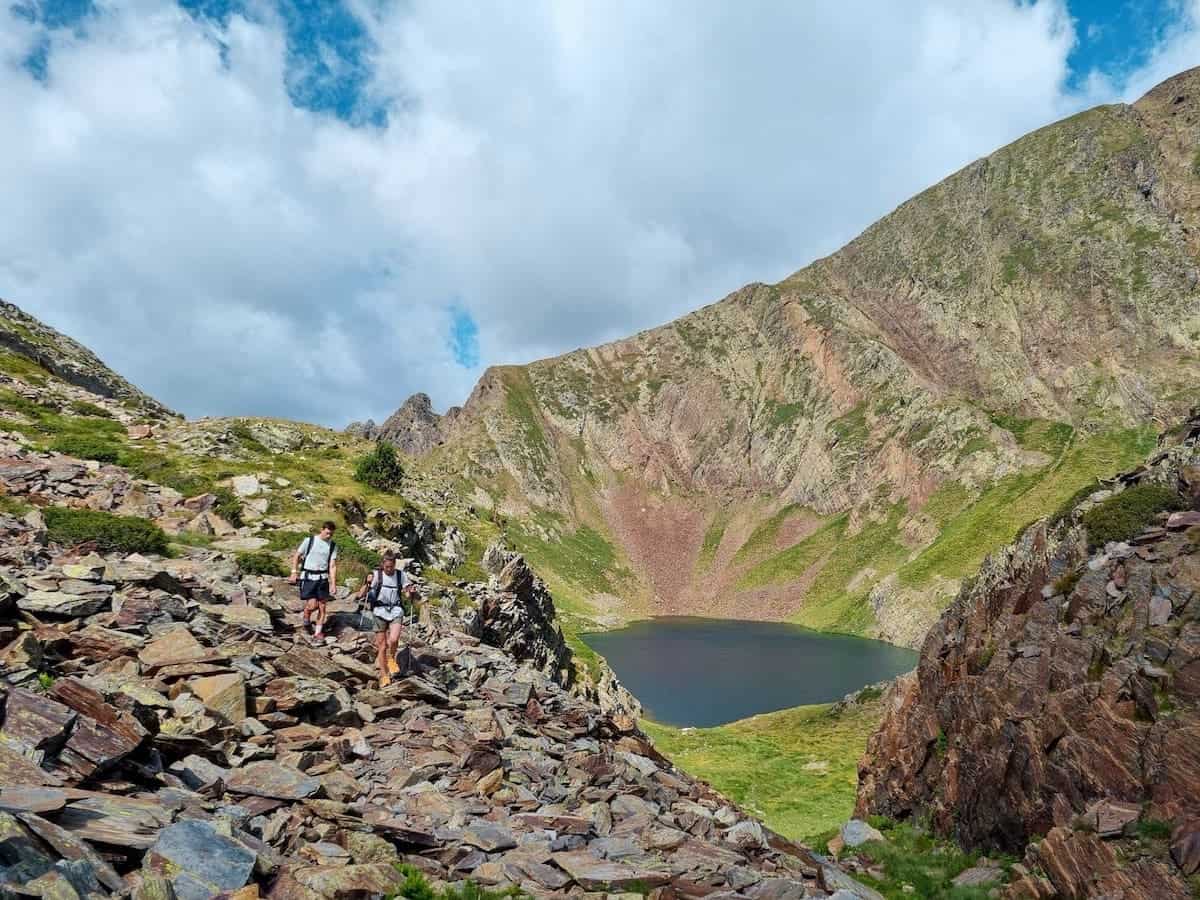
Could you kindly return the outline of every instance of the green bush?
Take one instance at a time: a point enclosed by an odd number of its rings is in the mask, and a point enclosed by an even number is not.
[[[112,414],[106,409],[96,404],[85,401],[72,401],[70,404],[70,410],[77,415],[90,417],[105,418],[109,419],[113,418]]]
[[[1160,512],[1182,509],[1182,499],[1177,492],[1163,485],[1144,483],[1129,488],[1099,503],[1083,514],[1082,522],[1087,531],[1090,546],[1094,548],[1103,546],[1110,541],[1119,542],[1131,539],[1151,523]]]
[[[404,472],[397,457],[394,446],[385,441],[379,441],[372,451],[359,458],[356,464],[354,474],[355,479],[381,491],[390,492],[398,491],[403,480]]]
[[[78,458],[98,461],[104,463],[115,463],[119,460],[120,452],[119,447],[106,440],[92,436],[73,434],[66,434],[58,436],[50,445],[49,449],[55,452]]]
[[[244,448],[257,453],[268,453],[269,449],[257,438],[249,426],[243,422],[237,422],[230,426],[229,431],[239,442]]]
[[[167,539],[162,530],[148,520],[136,517],[118,516],[103,511],[57,507],[49,507],[43,512],[50,541],[70,546],[94,541],[98,549],[105,552],[146,553],[167,554]]]
[[[411,864],[399,863],[395,866],[404,877],[403,882],[392,892],[386,895],[387,900],[398,900],[403,897],[407,900],[498,900],[525,896],[518,888],[512,887],[499,891],[485,889],[469,881],[460,886],[448,885],[439,890],[434,888],[422,872]]]
[[[337,547],[339,560],[343,561],[351,560],[372,568],[378,566],[382,560],[379,553],[364,546],[347,530],[338,530],[334,536],[334,542]]]
[[[243,575],[261,575],[283,577],[287,575],[288,571],[280,560],[269,552],[259,552],[241,553],[237,555],[236,560],[239,573]]]
[[[217,515],[236,527],[240,527],[243,523],[242,516],[242,502],[229,487],[216,487],[212,492],[216,498],[213,508]]]

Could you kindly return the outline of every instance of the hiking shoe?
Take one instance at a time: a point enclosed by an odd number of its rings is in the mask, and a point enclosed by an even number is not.
[[[399,663],[394,656],[387,659],[388,673],[395,674],[399,673],[400,669]]]
[[[392,680],[390,675],[385,675],[380,677],[379,684],[380,689],[386,688],[391,684]]]

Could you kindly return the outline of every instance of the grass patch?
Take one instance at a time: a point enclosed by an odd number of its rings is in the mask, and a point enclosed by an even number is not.
[[[49,449],[55,452],[82,459],[97,461],[104,463],[117,463],[121,454],[119,446],[104,438],[91,435],[69,434],[62,434],[49,444]]]
[[[10,495],[0,494],[0,512],[15,517],[22,517],[33,508],[32,504]]]
[[[842,444],[854,447],[860,447],[865,445],[870,432],[869,426],[866,419],[868,408],[866,401],[859,403],[844,415],[831,421],[829,428],[836,435],[838,444]]]
[[[718,790],[763,819],[772,828],[792,839],[810,840],[847,820],[852,812],[857,782],[857,763],[870,736],[883,718],[882,701],[851,705],[836,714],[830,705],[806,706],[765,714],[713,728],[681,729],[646,721],[640,723],[659,748],[684,770],[709,782]]]
[[[569,532],[562,531],[561,520],[552,513],[534,513],[534,523],[510,522],[510,533],[516,548],[522,552],[536,571],[546,579],[550,571],[588,593],[614,593],[617,579],[625,575],[626,571],[618,558],[616,550],[606,537],[598,531],[586,525]],[[531,524],[540,524],[541,528],[531,527]]]
[[[44,511],[48,537],[53,542],[69,546],[93,541],[102,552],[145,553],[167,554],[167,540],[162,530],[148,520],[136,517],[118,516],[102,511],[49,506]]]
[[[955,579],[964,577],[976,570],[987,554],[1008,543],[1029,523],[1059,508],[1083,487],[1093,484],[1098,477],[1106,476],[1140,462],[1154,446],[1154,429],[1145,427],[1095,435],[1075,442],[1056,462],[1039,470],[1017,473],[1003,478],[986,489],[976,502],[962,510],[947,522],[934,542],[913,560],[899,568],[900,584],[909,587],[924,587],[938,577]]]
[[[818,530],[793,546],[758,563],[740,577],[737,588],[747,590],[762,586],[798,580],[810,568],[831,552],[841,538],[847,526],[848,514],[842,514],[827,523]]]
[[[401,884],[393,891],[385,895],[386,900],[397,900],[402,897],[411,900],[499,900],[526,896],[516,886],[500,890],[491,890],[483,888],[472,882],[468,881],[458,886],[450,885],[435,889],[421,871],[408,863],[397,863],[396,867],[403,877]]]
[[[118,463],[130,472],[133,477],[152,482],[174,489],[187,497],[192,497],[214,490],[214,479],[201,473],[195,469],[187,468],[178,461],[158,453],[136,449],[128,448],[121,451]]]
[[[40,365],[25,357],[7,350],[0,350],[0,371],[28,383],[40,385],[44,384],[48,378],[53,377],[51,373]]]
[[[1174,490],[1159,484],[1140,484],[1129,488],[1097,504],[1082,515],[1082,523],[1087,530],[1089,545],[1094,548],[1103,546],[1109,542],[1127,541],[1152,524],[1158,513],[1183,509],[1182,497]]]
[[[99,418],[113,418],[113,414],[103,407],[87,401],[76,400],[71,402],[69,406],[70,411],[79,416]]]
[[[257,438],[249,426],[243,422],[236,422],[229,427],[230,434],[235,437],[243,448],[259,454],[267,454],[271,451]]]
[[[781,528],[792,516],[805,512],[805,507],[798,504],[788,504],[758,525],[734,556],[734,564],[745,562],[766,552],[775,550],[776,539]]]
[[[727,514],[720,510],[714,517],[705,533],[698,558],[698,569],[700,573],[707,573],[711,568],[725,532],[728,522]]]
[[[238,527],[243,526],[242,511],[242,502],[230,488],[222,486],[213,488],[212,493],[216,498],[213,509],[218,515],[233,526]]]
[[[875,623],[874,614],[867,600],[874,578],[851,589],[851,584],[864,569],[872,569],[877,577],[898,567],[908,554],[908,549],[898,541],[899,523],[904,513],[904,504],[896,504],[888,510],[886,517],[880,521],[867,523],[853,536],[840,535],[814,583],[808,592],[796,621],[808,627],[851,633],[863,633]]]
[[[282,562],[275,556],[269,552],[239,553],[236,558],[237,569],[241,575],[259,575],[284,577],[289,573]]]
[[[993,423],[1011,433],[1022,448],[1045,453],[1057,457],[1068,445],[1074,434],[1074,428],[1067,423],[1043,419],[1027,419],[1004,414],[993,414],[990,418]]]
[[[951,842],[935,839],[925,829],[910,823],[899,823],[878,817],[870,817],[870,823],[880,830],[886,840],[879,842],[870,842],[854,851],[872,865],[882,867],[886,877],[876,878],[862,872],[856,874],[856,878],[877,890],[890,900],[907,900],[916,896],[928,900],[987,900],[995,885],[975,887],[956,887],[951,883],[957,875],[977,864],[980,858],[979,852],[965,852]],[[1014,860],[992,856],[1005,874]]]

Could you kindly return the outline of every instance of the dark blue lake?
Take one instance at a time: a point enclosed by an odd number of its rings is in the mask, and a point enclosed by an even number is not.
[[[818,632],[789,624],[681,617],[663,617],[633,623],[622,629],[582,635],[585,642],[608,660],[619,679],[644,705],[647,718],[672,725],[706,727],[792,706],[831,702],[866,685],[909,671],[916,666],[917,655],[914,651],[863,638]]]

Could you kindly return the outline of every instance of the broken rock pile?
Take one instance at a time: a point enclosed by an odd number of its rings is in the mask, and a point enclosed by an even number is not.
[[[353,898],[387,894],[398,885],[397,861],[413,864],[434,881],[513,885],[532,895],[577,895],[638,889],[660,898],[718,896],[777,898],[820,897],[851,882],[819,856],[778,836],[661,757],[629,716],[613,715],[570,693],[541,671],[442,623],[408,631],[407,667],[386,690],[377,689],[369,633],[359,631],[349,602],[334,603],[329,638],[314,647],[299,632],[299,601],[275,579],[243,578],[205,552],[179,559],[99,554],[47,545],[29,521],[0,516],[0,551],[11,569],[0,587],[0,894],[71,899],[114,895],[201,900],[212,897]]]

